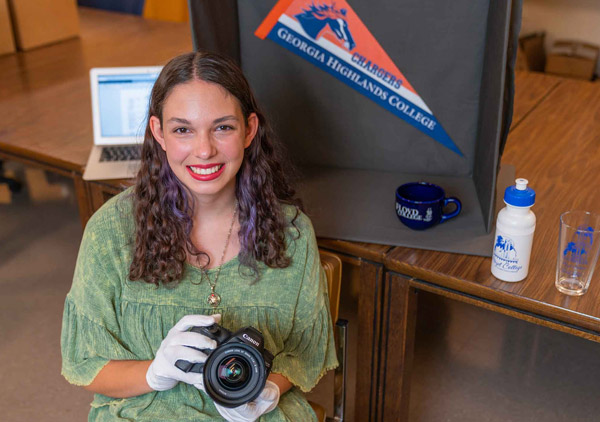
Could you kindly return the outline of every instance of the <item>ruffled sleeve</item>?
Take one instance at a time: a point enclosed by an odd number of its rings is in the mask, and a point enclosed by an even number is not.
[[[299,266],[302,281],[298,292],[297,302],[291,331],[285,340],[283,350],[274,357],[272,372],[282,374],[293,384],[305,392],[310,391],[327,371],[336,367],[338,363],[336,356],[325,274],[321,266],[316,240],[312,226],[307,217],[303,216],[306,223],[299,222],[301,237],[295,241],[295,251],[292,259],[295,265]]]
[[[89,385],[108,361],[137,359],[121,339],[120,330],[117,314],[119,308],[120,288],[123,267],[120,263],[116,238],[120,235],[114,226],[114,218],[108,218],[100,211],[87,224],[80,248],[71,289],[66,298],[64,310],[61,337],[62,365],[62,374],[70,383],[78,385]]]

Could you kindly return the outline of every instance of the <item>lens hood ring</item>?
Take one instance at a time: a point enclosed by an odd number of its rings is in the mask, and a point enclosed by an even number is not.
[[[234,342],[222,345],[213,351],[204,364],[204,370],[203,374],[205,390],[210,397],[221,406],[233,408],[253,400],[258,396],[263,389],[266,382],[266,373],[264,361],[260,352],[255,348],[243,343]],[[239,387],[234,387],[223,380],[219,375],[219,368],[234,358],[238,364],[247,366],[248,376],[244,384]]]

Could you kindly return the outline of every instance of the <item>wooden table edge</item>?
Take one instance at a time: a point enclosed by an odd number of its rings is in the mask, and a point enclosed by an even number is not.
[[[502,292],[475,282],[461,279],[444,274],[426,270],[397,262],[383,262],[386,270],[416,279],[412,283],[416,288],[420,286],[434,293],[445,295],[444,291],[448,292],[449,297],[496,311],[553,328],[557,330],[559,325],[565,328],[560,331],[568,332],[600,343],[600,320],[545,303],[540,302],[507,292]]]
[[[381,264],[383,264],[386,257],[389,252],[394,249],[394,246],[373,244],[368,244],[343,240],[327,238],[317,237],[317,241],[320,247],[354,256],[361,259],[366,259]]]
[[[16,146],[0,143],[0,157],[7,160],[18,162],[40,168],[71,177],[82,176],[84,171],[84,166],[76,164],[53,157],[37,153],[33,153],[26,149],[20,148]]]

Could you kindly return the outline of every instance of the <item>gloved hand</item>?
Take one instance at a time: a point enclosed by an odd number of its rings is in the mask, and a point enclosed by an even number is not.
[[[267,380],[264,388],[260,395],[254,400],[243,405],[233,408],[229,408],[223,407],[215,403],[216,408],[223,418],[224,418],[229,422],[254,422],[261,416],[275,409],[279,401],[280,395],[279,387],[274,382]]]
[[[195,363],[204,362],[207,358],[206,354],[197,349],[213,349],[217,346],[215,341],[199,333],[187,331],[194,326],[209,326],[220,321],[220,314],[210,316],[200,315],[186,315],[174,325],[163,340],[157,352],[155,358],[149,367],[146,374],[146,381],[151,388],[157,391],[168,390],[176,386],[179,381],[191,384],[201,384],[203,375],[191,372],[186,373],[175,366],[175,362],[180,359]]]

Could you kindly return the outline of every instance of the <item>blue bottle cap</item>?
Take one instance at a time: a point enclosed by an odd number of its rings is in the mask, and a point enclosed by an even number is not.
[[[516,185],[507,187],[505,191],[504,198],[504,202],[509,205],[519,207],[529,207],[535,204],[535,191],[531,188],[527,187],[528,181],[527,179],[520,178],[516,180]]]

